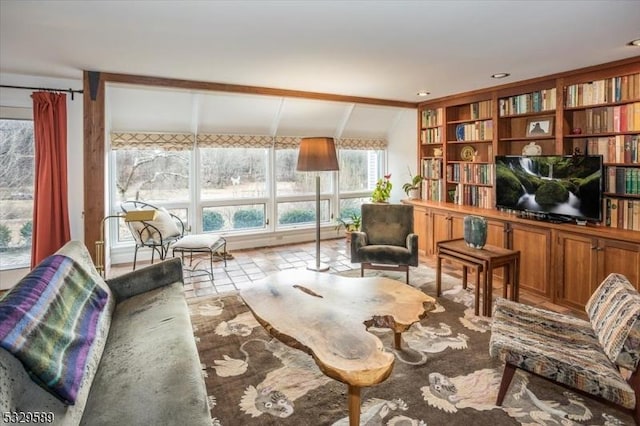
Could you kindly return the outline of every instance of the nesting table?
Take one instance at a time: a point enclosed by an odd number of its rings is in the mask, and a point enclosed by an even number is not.
[[[479,304],[480,294],[480,274],[483,275],[482,285],[483,293],[482,315],[491,316],[493,273],[495,269],[503,267],[505,272],[503,290],[503,297],[507,298],[508,288],[511,286],[510,299],[515,301],[519,300],[519,280],[520,252],[496,246],[486,245],[481,249],[477,249],[467,246],[463,238],[437,242],[437,262],[436,287],[437,297],[441,295],[441,266],[443,258],[462,265],[462,272],[463,288],[467,288],[467,271],[469,267],[475,270],[475,315],[479,315],[480,308]]]

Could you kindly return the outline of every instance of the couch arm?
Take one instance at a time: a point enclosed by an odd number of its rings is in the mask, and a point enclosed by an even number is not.
[[[351,263],[360,263],[361,261],[358,252],[361,247],[368,245],[368,241],[367,234],[363,232],[359,231],[353,231],[351,234]]]
[[[181,258],[172,258],[174,259],[164,261],[114,278],[106,281],[116,298],[116,303],[142,293],[177,282],[183,282],[183,274]]]
[[[407,248],[410,254],[410,258],[409,265],[414,266],[418,266],[419,261],[418,244],[418,234],[412,233],[407,235],[406,242]]]

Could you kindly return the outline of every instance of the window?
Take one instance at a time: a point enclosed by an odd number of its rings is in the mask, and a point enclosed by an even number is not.
[[[339,164],[340,168],[339,179],[339,194],[340,198],[339,209],[339,217],[344,218],[348,218],[353,214],[360,214],[360,206],[364,203],[370,201],[370,195],[375,186],[377,180],[383,173],[384,150],[346,149],[339,149]]]
[[[113,185],[112,212],[119,213],[119,203],[126,200],[138,199],[167,209],[183,219],[188,231],[195,233],[205,232],[248,233],[313,227],[316,220],[316,172],[296,172],[299,137],[286,137],[198,134],[111,133],[111,144],[113,150],[111,172]],[[321,191],[320,220],[323,224],[329,224],[338,210],[342,216],[360,211],[360,205],[368,200],[376,181],[383,171],[384,147],[364,145],[353,148],[349,146],[339,150],[340,172],[320,172]],[[126,241],[132,239],[127,229],[121,222],[118,241]],[[269,220],[272,214],[276,220]]]
[[[32,120],[0,119],[0,197],[2,201],[0,207],[0,269],[10,269],[30,267],[34,185],[34,132]]]

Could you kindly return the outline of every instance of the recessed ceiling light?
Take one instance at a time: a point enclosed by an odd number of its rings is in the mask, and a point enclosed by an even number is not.
[[[418,93],[417,91],[417,95],[422,97],[430,95],[430,92],[426,91],[419,91]]]
[[[636,39],[631,41],[627,45],[634,46],[640,47],[640,39]]]
[[[496,73],[490,76],[493,78],[499,79],[504,78],[510,76],[510,73]]]

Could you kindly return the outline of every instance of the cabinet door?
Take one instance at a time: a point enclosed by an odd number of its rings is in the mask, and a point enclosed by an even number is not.
[[[595,284],[598,280],[598,240],[592,237],[559,231],[557,241],[557,253],[554,257],[556,274],[555,281],[555,303],[572,308],[582,312],[586,303],[595,289]]]
[[[414,231],[418,236],[418,250],[420,255],[426,255],[427,251],[427,240],[428,236],[427,223],[427,212],[426,208],[414,206]]]
[[[521,289],[524,289],[541,296],[551,298],[550,274],[551,256],[551,243],[550,230],[533,226],[518,224],[510,224],[509,233],[509,241],[508,248],[520,251],[520,272],[519,281]]]
[[[456,215],[450,215],[450,230],[449,239],[455,239],[464,237],[464,216]]]
[[[506,247],[505,226],[507,225],[504,223],[499,221],[489,220],[487,230],[487,244],[500,247]]]
[[[437,210],[431,210],[430,213],[429,228],[431,236],[431,246],[428,253],[432,255],[436,254],[436,246],[437,242],[450,239],[451,232],[450,215],[447,211]]]
[[[601,239],[598,244],[599,262],[599,268],[596,286],[611,273],[615,272],[625,275],[629,280],[633,284],[640,290],[640,245],[626,242],[605,239]]]

